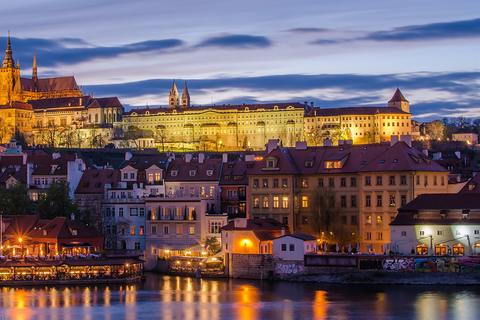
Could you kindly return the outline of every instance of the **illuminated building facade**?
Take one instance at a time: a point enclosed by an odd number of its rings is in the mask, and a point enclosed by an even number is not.
[[[480,250],[480,199],[477,193],[462,193],[460,194],[423,194],[398,210],[398,214],[395,219],[390,225],[391,231],[391,251],[404,254],[435,255],[467,255],[478,254]]]
[[[382,245],[390,242],[389,229],[388,225],[396,215],[396,209],[423,193],[448,192],[448,171],[417,150],[411,147],[404,141],[395,142],[395,137],[391,144],[350,145],[323,147],[307,147],[305,143],[298,143],[294,149],[277,146],[275,142],[269,143],[266,156],[248,172],[249,181],[247,189],[248,205],[247,210],[249,218],[272,218],[289,226],[293,232],[312,234],[312,210],[315,193],[319,187],[334,191],[334,201],[340,210],[340,222],[350,228],[354,232],[359,232],[362,239],[361,244],[372,244],[378,253]]]

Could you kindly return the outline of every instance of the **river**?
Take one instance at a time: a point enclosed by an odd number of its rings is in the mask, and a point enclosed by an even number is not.
[[[0,320],[21,320],[42,319],[47,320],[63,320],[86,319],[90,320],[151,319],[202,319],[206,320],[229,319],[417,319],[480,319],[480,290],[472,286],[414,286],[332,285],[316,283],[281,282],[229,279],[201,279],[159,275],[148,273],[146,281],[129,285],[69,286],[46,287],[2,288],[0,298]]]

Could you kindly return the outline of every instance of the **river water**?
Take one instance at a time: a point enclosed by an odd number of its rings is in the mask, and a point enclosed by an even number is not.
[[[5,287],[1,289],[0,302],[0,319],[17,320],[44,319],[72,320],[77,319],[99,320],[142,319],[202,319],[206,320],[229,319],[407,319],[480,319],[480,290],[472,286],[395,286],[333,285],[314,283],[280,282],[228,279],[201,279],[159,275],[149,273],[145,282],[128,285],[74,286],[11,288]]]

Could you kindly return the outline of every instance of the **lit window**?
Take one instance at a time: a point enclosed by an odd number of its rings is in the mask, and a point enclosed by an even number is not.
[[[302,196],[302,207],[304,208],[308,208],[308,196]]]

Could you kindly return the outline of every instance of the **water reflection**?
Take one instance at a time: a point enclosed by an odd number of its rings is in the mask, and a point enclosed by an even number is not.
[[[407,319],[414,318],[444,318],[471,319],[480,318],[480,312],[476,307],[480,302],[480,291],[473,287],[442,287],[394,286],[388,287],[366,286],[329,285],[312,283],[277,282],[222,279],[202,279],[165,276],[149,274],[146,282],[132,285],[38,287],[16,288],[2,288],[0,296],[0,319],[25,320],[37,319],[42,320],[58,319],[65,320],[85,319],[89,320],[150,319],[184,319],[188,320],[199,319],[211,320],[224,319],[343,319],[362,318],[366,319],[383,318]]]

